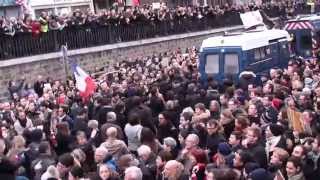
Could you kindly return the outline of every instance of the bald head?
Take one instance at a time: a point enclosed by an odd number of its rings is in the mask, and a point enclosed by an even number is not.
[[[164,168],[164,172],[163,172],[165,177],[168,178],[173,179],[171,178],[175,179],[178,179],[182,173],[184,169],[184,168],[183,164],[175,160],[171,160],[166,163]]]
[[[178,164],[182,164],[181,163],[175,160],[171,160],[167,162],[165,166],[167,167],[176,168],[180,165]]]
[[[117,136],[117,129],[115,127],[111,127],[107,129],[106,134],[108,138],[116,138]]]

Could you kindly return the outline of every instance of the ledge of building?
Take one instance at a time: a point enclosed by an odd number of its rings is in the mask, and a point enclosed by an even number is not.
[[[77,55],[92,53],[104,51],[121,48],[125,48],[128,47],[145,45],[160,42],[175,40],[187,38],[192,37],[201,36],[220,33],[228,31],[235,31],[243,29],[242,25],[238,26],[235,26],[220,28],[209,30],[197,32],[187,33],[162,37],[146,39],[128,42],[125,42],[105,45],[86,48],[84,48],[73,50],[69,50],[68,52],[68,56],[72,56]],[[25,57],[6,60],[0,61],[0,67],[5,67],[29,63],[46,60],[51,59],[61,58],[62,56],[62,52],[60,51],[58,52],[50,53],[31,56]]]

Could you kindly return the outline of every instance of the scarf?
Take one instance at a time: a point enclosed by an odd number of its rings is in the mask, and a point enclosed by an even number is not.
[[[274,149],[280,140],[281,138],[281,136],[273,136],[269,138],[268,137],[266,144],[266,149],[265,147],[267,155],[267,156],[269,160],[269,154],[271,151],[272,153]]]
[[[300,173],[290,177],[288,177],[288,180],[305,180],[305,178],[302,172],[300,172]]]
[[[314,169],[315,171],[318,167],[318,163],[317,163],[320,157],[320,153],[316,153],[311,151],[311,152],[308,153],[309,158],[314,162]]]
[[[287,112],[288,116],[289,124],[293,129],[293,130],[298,132],[301,133],[303,132],[303,123],[301,121],[300,116],[301,118],[301,113],[297,111],[290,108],[287,108]]]
[[[18,118],[20,119],[18,119],[20,124],[23,128],[26,128],[27,123],[27,119],[21,120],[23,119]]]

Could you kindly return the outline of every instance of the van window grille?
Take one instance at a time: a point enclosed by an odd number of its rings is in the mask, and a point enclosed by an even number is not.
[[[225,54],[224,61],[224,73],[227,74],[235,74],[239,73],[239,65],[238,54]]]
[[[214,74],[219,73],[219,55],[215,54],[216,55],[212,54],[211,55],[207,55],[206,57],[205,72],[208,74]]]

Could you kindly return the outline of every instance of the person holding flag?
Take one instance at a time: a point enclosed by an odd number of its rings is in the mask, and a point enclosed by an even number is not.
[[[76,64],[74,64],[72,65],[72,69],[76,82],[76,87],[79,91],[83,101],[86,102],[88,101],[90,97],[95,91],[97,87],[97,86],[93,78],[88,75],[85,71]]]

